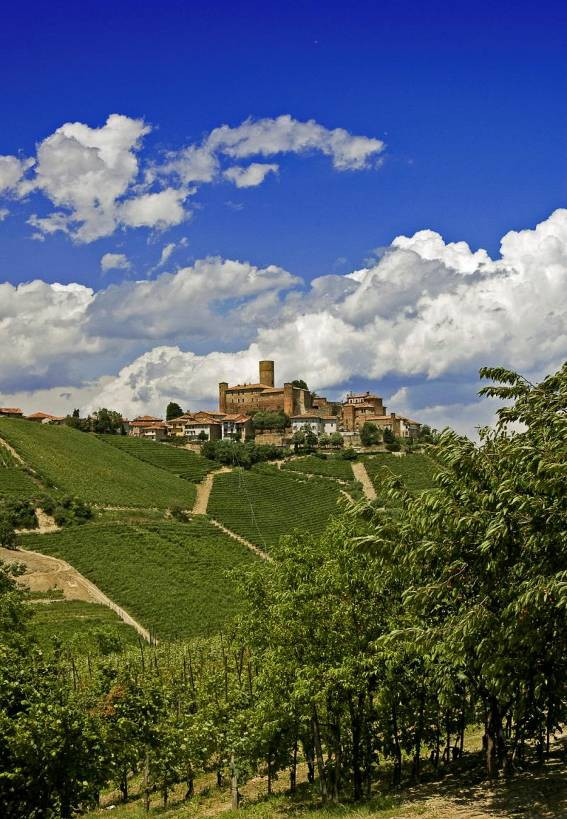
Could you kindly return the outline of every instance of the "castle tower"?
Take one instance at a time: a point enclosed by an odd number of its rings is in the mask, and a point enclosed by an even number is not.
[[[226,400],[226,392],[229,386],[227,382],[219,382],[219,412],[227,413]]]
[[[263,360],[259,362],[259,383],[269,387],[274,387],[275,383],[274,378],[274,361],[270,360]]]

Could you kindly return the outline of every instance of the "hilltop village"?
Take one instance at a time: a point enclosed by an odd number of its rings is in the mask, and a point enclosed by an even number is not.
[[[254,437],[257,442],[281,446],[287,445],[295,433],[310,431],[318,437],[339,433],[346,443],[357,445],[360,441],[360,432],[365,424],[370,424],[382,434],[387,430],[397,439],[414,439],[418,437],[422,426],[419,422],[393,412],[388,413],[382,398],[369,392],[348,393],[342,402],[332,401],[310,390],[304,382],[299,380],[275,386],[275,361],[263,360],[259,362],[258,382],[232,385],[227,382],[219,382],[218,408],[214,410],[187,411],[168,419],[148,415],[138,416],[132,420],[122,419],[122,428],[128,435],[153,440],[162,440],[184,438],[188,442],[200,443],[225,439],[249,440]],[[18,417],[44,424],[63,424],[66,418],[39,411],[26,417],[20,408],[0,408],[0,416]]]

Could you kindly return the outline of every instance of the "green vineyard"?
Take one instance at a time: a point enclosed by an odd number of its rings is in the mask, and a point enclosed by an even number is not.
[[[0,468],[0,498],[5,497],[24,500],[40,494],[40,490],[31,477],[22,469],[10,467]]]
[[[161,638],[191,637],[217,632],[229,618],[235,614],[238,606],[233,583],[226,575],[227,571],[247,565],[256,559],[248,549],[224,534],[205,520],[201,519],[188,524],[162,523],[144,526],[123,524],[89,524],[77,529],[65,529],[55,533],[42,535],[40,543],[37,536],[22,536],[22,546],[64,559],[94,583],[113,600],[124,608],[143,625]]]
[[[65,427],[38,424],[22,420],[2,419],[0,423],[0,436],[9,443],[46,484],[50,493],[55,489],[93,504],[120,506],[133,506],[167,508],[175,505],[191,509],[195,496],[195,488],[187,481],[106,444],[93,435]]]
[[[384,453],[373,456],[368,456],[363,459],[368,475],[375,485],[377,493],[380,497],[382,483],[385,478],[393,474],[399,477],[410,491],[416,493],[434,487],[434,476],[438,470],[436,463],[427,455],[419,454],[409,454],[402,457]]]
[[[87,653],[95,653],[105,635],[111,635],[114,645],[117,640],[124,646],[138,643],[137,633],[132,627],[127,625],[111,610],[103,605],[75,600],[61,600],[57,599],[47,604],[42,604],[43,600],[32,605],[33,616],[30,627],[32,632],[40,647],[48,653],[53,650],[53,639],[60,639],[72,647],[73,651],[80,654]]]
[[[351,465],[348,461],[339,458],[329,458],[324,460],[314,456],[308,456],[287,461],[282,468],[288,470],[334,478],[351,482],[354,478]]]
[[[274,469],[238,471],[216,475],[207,513],[235,532],[268,551],[284,535],[290,533],[296,529],[317,534],[324,530],[331,516],[338,511],[337,506],[340,490],[334,482],[326,480],[299,480],[295,477]]]
[[[212,470],[218,467],[216,463],[188,450],[174,447],[170,445],[127,436],[113,435],[98,436],[105,442],[134,457],[179,476],[191,482],[199,482]]]

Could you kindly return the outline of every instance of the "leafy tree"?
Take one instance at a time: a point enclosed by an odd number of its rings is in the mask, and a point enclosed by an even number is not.
[[[374,423],[366,421],[361,429],[360,436],[362,444],[367,447],[377,444],[381,441],[381,433]]]
[[[292,385],[297,388],[308,390],[308,387],[306,383],[303,379],[296,379],[292,381]]]
[[[255,430],[260,429],[272,429],[283,430],[289,427],[290,423],[289,417],[282,411],[259,411],[254,414],[252,421]]]
[[[94,412],[93,423],[93,430],[98,434],[111,434],[121,432],[123,424],[122,416],[120,412],[104,408],[99,408],[95,414]]]
[[[303,447],[305,443],[305,432],[301,429],[297,429],[294,433],[292,437],[292,442],[294,447],[294,451],[297,453],[301,447]]]
[[[344,441],[343,437],[340,432],[336,431],[330,435],[330,441],[331,445],[335,448],[342,448],[344,445]]]
[[[318,441],[317,435],[315,433],[311,428],[306,428],[304,435],[304,445],[307,450],[313,450],[317,447]]]
[[[201,430],[198,435],[197,438],[202,442],[208,441],[209,439],[207,433],[203,430]]]
[[[179,404],[175,402],[169,402],[166,409],[166,420],[172,420],[179,417],[183,415],[183,410]]]
[[[322,447],[329,447],[331,442],[330,437],[327,433],[322,433],[319,437],[319,446]]]
[[[396,440],[394,435],[391,429],[387,427],[386,427],[383,432],[383,440],[385,444],[391,444],[396,443]]]
[[[10,519],[3,514],[0,518],[0,546],[4,548],[13,550],[17,549],[17,536],[13,525]]]
[[[403,508],[399,518],[387,520],[375,515],[375,542],[389,550],[405,573],[405,616],[413,622],[405,637],[412,642],[418,635],[423,651],[458,670],[482,706],[485,723],[486,770],[491,777],[514,766],[529,739],[535,739],[543,757],[549,737],[565,717],[564,702],[567,665],[567,566],[564,547],[567,524],[567,472],[565,468],[567,431],[567,364],[557,373],[535,386],[515,373],[499,368],[481,370],[481,375],[498,383],[483,389],[482,394],[515,402],[499,411],[497,428],[480,430],[480,447],[448,430],[441,435],[436,456],[443,468],[437,479],[438,488],[414,497],[392,478],[389,492]],[[404,636],[403,627],[395,632],[398,641]]]

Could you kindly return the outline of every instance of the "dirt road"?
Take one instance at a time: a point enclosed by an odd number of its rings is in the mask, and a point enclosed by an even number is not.
[[[368,500],[375,500],[377,496],[375,488],[367,473],[364,463],[359,461],[359,462],[351,462],[352,469],[355,479],[361,483],[363,488],[364,493]]]
[[[95,585],[64,560],[29,550],[8,550],[0,547],[0,559],[8,563],[22,563],[26,569],[25,573],[16,579],[32,591],[48,591],[54,589],[60,589],[66,599],[100,603],[111,609],[127,624],[133,627],[146,641],[150,642],[150,633],[122,608],[115,603]]]

